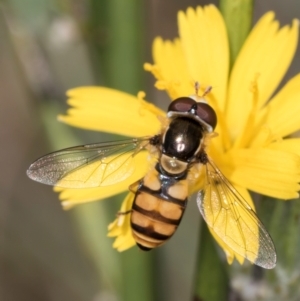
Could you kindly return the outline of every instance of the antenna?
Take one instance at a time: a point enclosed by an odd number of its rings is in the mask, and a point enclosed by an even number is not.
[[[195,90],[195,94],[198,99],[199,96],[200,84],[197,80],[194,85]],[[208,94],[212,90],[212,86],[207,86],[204,91],[202,95],[199,97],[202,98]]]

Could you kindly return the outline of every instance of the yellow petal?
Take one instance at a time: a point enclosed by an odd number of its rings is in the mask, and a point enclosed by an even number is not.
[[[127,231],[129,232],[123,233],[125,234],[116,238],[113,244],[113,248],[117,249],[117,251],[122,252],[127,250],[132,247],[136,245],[135,241],[131,234],[131,232]]]
[[[279,150],[293,153],[298,155],[299,157],[300,155],[300,138],[292,138],[288,139],[283,139],[276,142],[272,143],[268,146],[270,148]]]
[[[111,237],[116,237],[116,238],[113,244],[113,248],[117,249],[120,253],[121,252],[135,245],[135,241],[132,235],[131,227],[130,222],[130,213],[126,213],[128,214],[119,214],[116,220],[108,226],[108,231],[109,229],[108,236]],[[125,213],[131,210],[133,201],[134,199],[134,195],[131,191],[126,197],[123,202],[121,208],[120,213]]]
[[[111,185],[101,187],[97,188],[87,189],[71,189],[56,187],[54,191],[60,192],[59,198],[62,202],[63,209],[69,209],[76,205],[88,202],[104,199],[122,192],[128,189],[129,186],[134,183],[140,179],[145,175],[149,168],[149,162],[147,158],[147,153],[142,152],[133,157],[134,167],[132,174],[122,181],[115,184],[112,181]]]
[[[153,59],[155,64],[154,66],[148,65],[145,66],[147,71],[151,71],[157,79],[156,87],[159,89],[167,90],[171,99],[175,99],[182,96],[186,96],[192,94],[194,91],[194,82],[188,73],[186,62],[184,56],[182,49],[181,43],[177,38],[174,42],[168,41],[164,41],[160,38],[155,38],[153,45]]]
[[[259,193],[273,197],[283,199],[292,199],[297,197],[300,186],[298,183],[300,182],[300,158],[295,154],[275,149],[263,148],[256,148],[252,149],[233,149],[228,154],[229,158],[234,162],[235,168],[229,178],[232,182]]]
[[[217,100],[219,109],[223,111],[225,104],[225,100],[227,88],[227,83],[229,63],[229,49],[226,29],[223,18],[217,8],[213,4],[203,8],[199,7],[195,10],[189,7],[185,14],[182,10],[178,15],[179,31],[183,49],[188,66],[189,73],[194,81],[199,81],[201,85],[213,87],[212,93]]]
[[[233,129],[232,136],[234,138],[243,130],[249,113],[253,105],[252,96],[250,89],[251,83],[257,79],[259,93],[257,105],[260,107],[267,101],[279,84],[286,72],[292,60],[297,46],[298,28],[299,22],[295,19],[291,27],[286,26],[278,30],[279,25],[277,21],[274,21],[274,13],[269,12],[261,18],[248,37],[239,54],[232,71],[229,86],[228,96],[227,117],[229,127]]]
[[[68,104],[72,107],[67,111],[67,115],[59,116],[59,120],[74,126],[91,130],[103,131],[111,133],[134,137],[158,134],[161,125],[157,117],[158,115],[165,116],[164,112],[143,100],[139,98],[126,93],[111,89],[102,87],[82,87],[73,89],[68,91]]]
[[[283,137],[295,132],[300,129],[300,120],[299,116],[300,108],[300,73],[298,75],[292,78],[271,100],[261,111],[258,116],[258,120],[262,120],[264,126],[269,129],[271,134],[273,135],[273,139],[278,139],[279,137]]]

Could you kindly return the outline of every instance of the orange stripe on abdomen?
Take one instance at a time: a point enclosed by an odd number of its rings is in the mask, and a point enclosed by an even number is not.
[[[187,200],[180,200],[169,197],[165,199],[156,191],[151,191],[151,193],[142,188],[150,190],[143,185],[137,193],[132,207],[131,220],[131,224],[133,236],[138,246],[144,250],[149,250],[161,245],[173,235],[177,228],[180,222],[185,209],[186,203]]]

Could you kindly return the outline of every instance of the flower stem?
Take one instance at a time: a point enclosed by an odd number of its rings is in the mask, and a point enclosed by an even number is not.
[[[93,47],[97,52],[96,56],[102,73],[103,84],[110,87],[135,94],[143,87],[143,71],[142,67],[143,63],[142,55],[143,51],[143,31],[144,29],[142,15],[143,9],[142,2],[135,0],[122,1],[114,0],[107,1],[101,0],[92,0],[93,5],[94,19],[93,24],[99,24],[103,31],[103,44],[99,43]],[[119,255],[121,262],[119,272],[121,275],[121,292],[122,300],[127,301],[135,301],[140,300],[147,301],[154,300],[152,265],[153,255],[148,253],[140,252],[136,247]],[[103,21],[99,20],[99,14],[100,12]],[[116,252],[112,249],[111,252]]]
[[[212,236],[209,231],[204,221],[201,225],[201,240],[198,255],[198,262],[196,265],[196,279],[193,300],[201,300],[218,301],[227,300],[228,292],[228,276],[224,265],[219,258]]]
[[[232,66],[247,36],[250,31],[252,23],[253,0],[220,0],[220,9],[224,18],[226,25],[228,33],[230,49],[231,66]]]

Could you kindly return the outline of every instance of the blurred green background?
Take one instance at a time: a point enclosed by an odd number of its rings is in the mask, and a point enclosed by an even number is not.
[[[66,104],[65,91],[71,88],[86,85],[103,85],[136,94],[140,90],[146,91],[148,100],[165,109],[169,100],[164,94],[153,89],[153,77],[142,70],[143,62],[152,62],[151,45],[154,37],[173,38],[177,35],[176,15],[178,10],[193,6],[207,4],[213,1],[171,0],[159,1],[115,0],[7,0],[0,3],[0,204],[1,247],[0,252],[0,300],[7,301],[129,301],[142,300],[173,301],[192,300],[193,278],[198,265],[197,260],[200,215],[197,211],[195,201],[190,203],[181,225],[173,238],[163,247],[148,253],[143,253],[134,248],[124,253],[119,253],[111,248],[112,239],[106,237],[108,223],[113,220],[122,200],[122,196],[110,201],[96,202],[79,206],[67,212],[62,211],[57,195],[49,187],[32,182],[26,176],[25,171],[33,160],[51,151],[78,144],[104,141],[110,138],[107,134],[97,133],[71,128],[56,121],[57,114],[65,112]],[[300,300],[300,252],[299,225],[300,207],[296,201],[285,204],[268,200],[259,204],[258,212],[270,230],[282,259],[275,271],[266,272],[248,265],[241,267],[235,265],[229,268],[224,260],[219,259],[225,274],[220,277],[219,271],[200,265],[204,272],[202,280],[208,290],[219,291],[220,280],[230,291],[217,300]],[[268,10],[274,10],[281,24],[290,23],[293,18],[300,17],[300,0],[262,0],[255,4],[254,21]],[[214,245],[208,240],[206,245],[201,246],[204,263],[209,263],[209,254],[215,251]],[[300,71],[300,49],[284,82]],[[212,260],[219,261],[218,257],[214,255]]]

